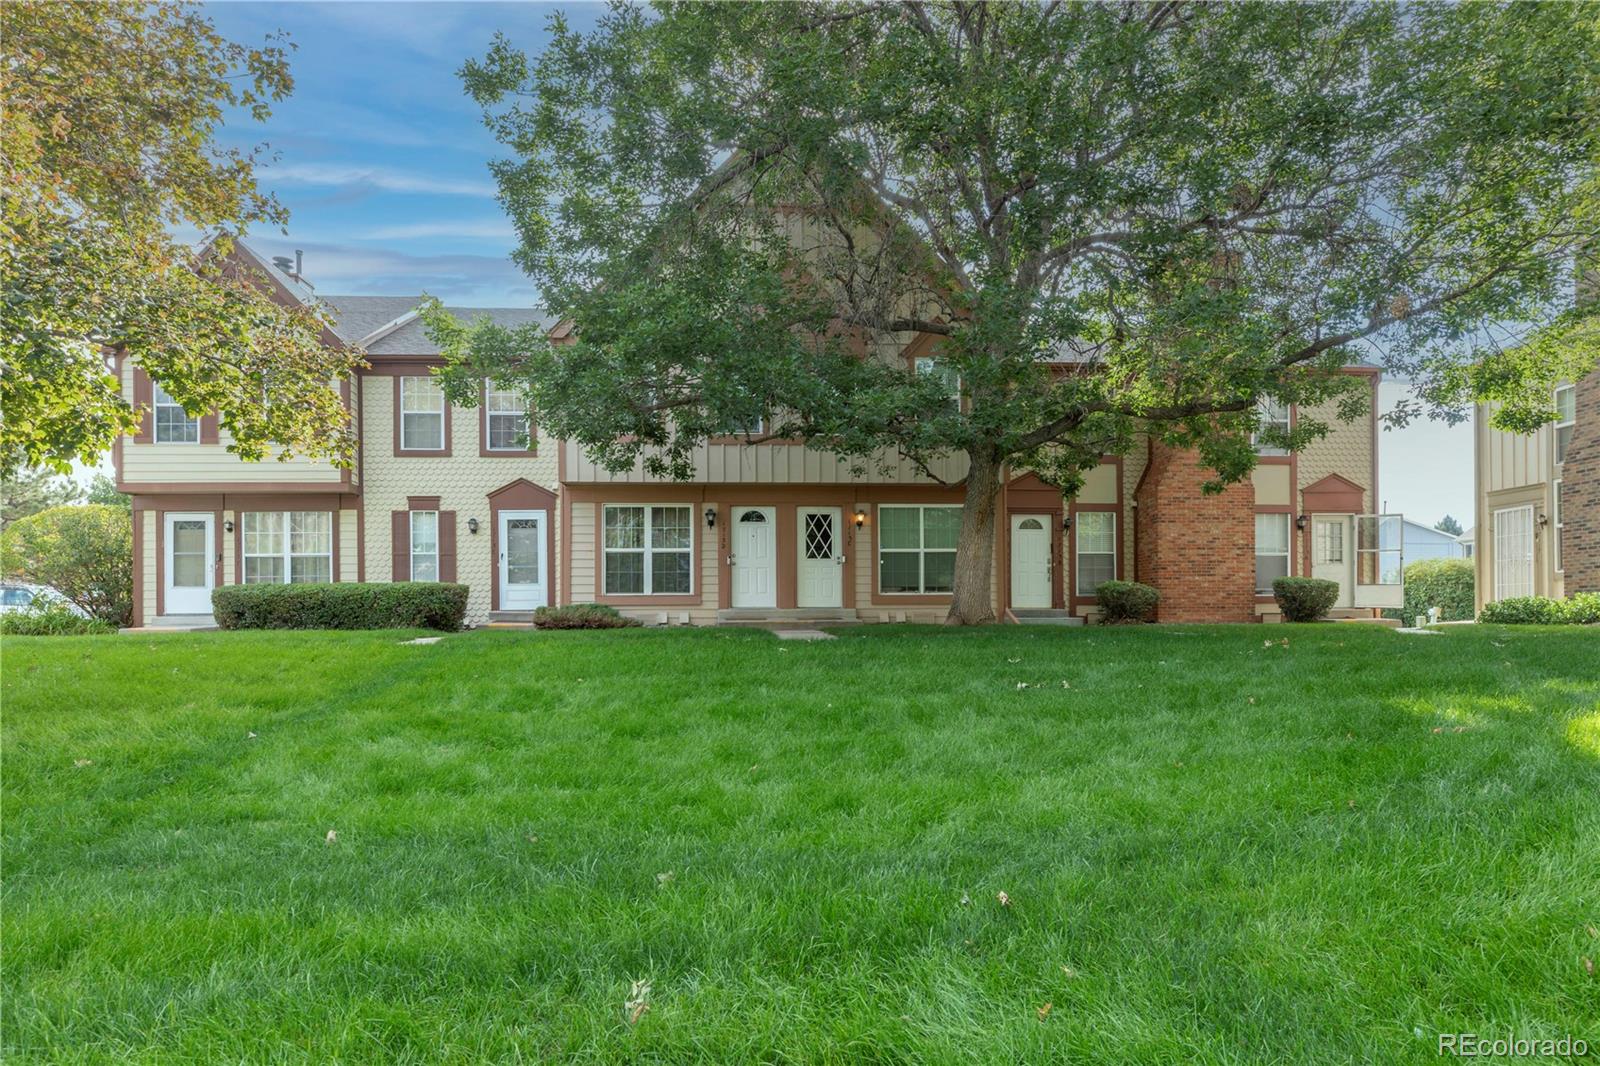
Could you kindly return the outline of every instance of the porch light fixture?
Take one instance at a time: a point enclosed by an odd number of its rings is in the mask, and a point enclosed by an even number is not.
[[[467,524],[469,533],[474,535],[478,533],[479,529],[479,521],[474,517],[468,519]]]
[[[1061,527],[1064,532],[1070,532],[1072,525],[1072,516],[1070,512],[1064,512]]]
[[[704,513],[705,520],[708,528],[714,528],[716,520],[717,512],[716,507],[707,507]]]
[[[234,532],[234,523],[231,519],[224,522],[224,528],[225,532],[230,533]]]
[[[853,512],[853,523],[857,529],[861,529],[866,519],[866,515],[864,509],[858,508]]]
[[[1306,529],[1308,521],[1308,516],[1304,514],[1300,514],[1295,521],[1295,526],[1297,530],[1302,532]]]

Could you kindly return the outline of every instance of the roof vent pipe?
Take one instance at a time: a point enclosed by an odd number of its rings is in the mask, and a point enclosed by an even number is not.
[[[301,280],[303,275],[303,250],[296,249],[295,254],[295,263],[294,276],[297,281]]]

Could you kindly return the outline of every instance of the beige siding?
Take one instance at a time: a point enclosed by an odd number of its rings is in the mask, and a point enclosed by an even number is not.
[[[556,441],[541,434],[536,457],[479,457],[479,409],[452,408],[452,455],[447,457],[397,457],[393,455],[394,392],[390,378],[376,376],[364,379],[362,415],[370,436],[363,442],[366,572],[368,581],[390,581],[392,574],[391,511],[406,510],[408,496],[440,496],[441,509],[457,513],[457,580],[471,588],[466,621],[478,625],[488,620],[497,568],[491,552],[491,516],[488,494],[520,478],[554,492],[558,490]],[[561,522],[559,512],[548,517],[555,525],[554,557],[549,560],[548,591],[552,603],[560,601]],[[467,530],[469,518],[477,518],[481,527],[475,536]]]
[[[1381,504],[1373,495],[1376,469],[1373,439],[1373,420],[1376,416],[1375,411],[1354,422],[1340,421],[1336,401],[1317,406],[1305,408],[1305,414],[1329,425],[1330,429],[1327,436],[1311,444],[1298,454],[1298,489],[1302,490],[1331,474],[1338,474],[1363,487],[1364,511],[1374,513]]]
[[[906,458],[886,451],[877,457],[852,462],[827,453],[797,445],[779,444],[704,444],[695,451],[693,483],[778,484],[935,483]],[[656,483],[660,480],[646,474],[641,459],[631,469],[613,474],[592,460],[578,444],[566,441],[566,475],[569,483]],[[933,469],[940,479],[952,483],[966,476],[967,462],[965,455],[952,455],[934,462]]]
[[[1256,506],[1293,506],[1293,494],[1290,483],[1291,467],[1279,464],[1258,466],[1252,472]]]
[[[1548,424],[1531,434],[1508,433],[1491,427],[1488,422],[1494,411],[1493,405],[1479,405],[1475,414],[1475,433],[1479,436],[1483,463],[1478,479],[1481,492],[1494,492],[1546,483],[1552,479],[1553,451],[1553,430]]]
[[[1505,508],[1531,504],[1535,517],[1533,552],[1533,592],[1537,595],[1560,597],[1565,594],[1563,574],[1555,569],[1553,525],[1539,525],[1539,516],[1554,517],[1554,482],[1558,476],[1554,463],[1553,427],[1547,425],[1530,434],[1510,433],[1493,428],[1489,421],[1496,408],[1491,404],[1478,404],[1474,413],[1474,439],[1476,471],[1474,557],[1477,607],[1494,600],[1496,555],[1494,511]]]
[[[141,543],[142,549],[142,607],[140,624],[147,625],[155,618],[157,601],[156,590],[156,513],[153,509],[140,512],[142,516]]]

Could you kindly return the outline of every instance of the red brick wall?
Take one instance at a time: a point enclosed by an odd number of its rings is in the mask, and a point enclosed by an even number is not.
[[[1600,592],[1600,371],[1595,371],[1578,382],[1575,389],[1575,425],[1562,471],[1562,494],[1564,591],[1569,596],[1577,592]]]
[[[1247,622],[1255,619],[1254,574],[1254,487],[1249,481],[1230,486],[1219,495],[1205,496],[1200,487],[1210,475],[1194,453],[1151,441],[1150,461],[1136,495],[1136,580],[1156,587],[1162,593],[1157,618],[1163,622]]]

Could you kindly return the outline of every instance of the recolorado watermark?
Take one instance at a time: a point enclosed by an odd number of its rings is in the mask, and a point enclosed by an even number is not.
[[[1568,1035],[1552,1038],[1512,1037],[1484,1037],[1474,1033],[1440,1033],[1438,1039],[1438,1054],[1442,1057],[1447,1055],[1466,1058],[1489,1057],[1509,1058],[1526,1057],[1539,1057],[1582,1058],[1588,1056],[1590,1048],[1585,1040]]]

